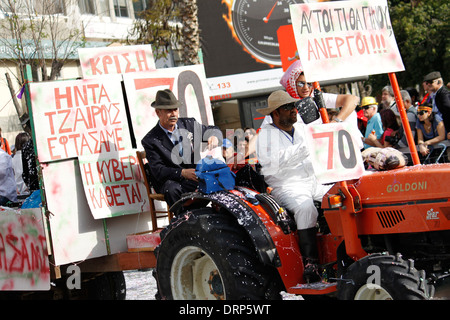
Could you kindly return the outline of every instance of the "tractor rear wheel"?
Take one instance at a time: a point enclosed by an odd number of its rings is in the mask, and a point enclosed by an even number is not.
[[[194,210],[175,220],[171,224],[161,235],[161,242],[156,251],[157,256],[156,275],[158,286],[157,298],[164,299],[196,299],[200,300],[215,299],[219,300],[230,299],[270,299],[281,298],[279,293],[282,289],[277,286],[281,280],[275,268],[263,265],[257,257],[257,253],[246,231],[239,225],[234,217],[222,212],[215,212],[211,207]]]
[[[361,259],[353,263],[347,270],[338,283],[338,298],[342,300],[425,300],[430,299],[434,291],[432,286],[427,285],[424,271],[419,271],[414,268],[413,260],[402,260],[400,253],[395,256],[382,254],[372,254]]]

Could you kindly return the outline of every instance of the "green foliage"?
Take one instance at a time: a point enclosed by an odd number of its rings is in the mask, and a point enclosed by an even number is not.
[[[165,57],[171,45],[181,38],[181,32],[174,22],[179,20],[180,11],[177,7],[177,1],[167,0],[148,0],[148,8],[140,13],[137,17],[132,30],[127,39],[128,44],[152,44],[156,52],[155,57],[157,60],[160,56]]]
[[[390,16],[396,39],[402,58],[405,67],[405,71],[396,74],[400,86],[404,88],[422,83],[423,76],[432,71],[440,71],[445,81],[450,81],[450,47],[448,35],[450,30],[449,26],[450,4],[449,0],[434,0],[430,1],[422,0],[412,0],[408,1],[392,0],[388,1],[390,10]],[[373,95],[379,94],[382,87],[389,83],[388,75],[378,75],[370,76],[369,81],[373,88]]]

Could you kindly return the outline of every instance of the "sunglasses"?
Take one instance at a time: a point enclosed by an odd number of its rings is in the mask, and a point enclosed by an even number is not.
[[[422,111],[418,111],[417,115],[418,114],[419,115],[423,115],[429,112],[422,110]]]
[[[278,108],[285,110],[286,111],[290,111],[294,109],[295,107],[296,109],[295,104],[296,103],[290,103],[283,105]]]
[[[306,85],[310,88],[314,85],[311,83],[307,83],[302,81],[298,81],[296,84],[298,87],[302,88]]]
[[[370,105],[362,107],[362,109],[367,110],[372,107],[373,107],[373,105]]]
[[[433,84],[435,80],[427,80],[429,81],[425,81],[424,80],[425,84],[429,85]]]

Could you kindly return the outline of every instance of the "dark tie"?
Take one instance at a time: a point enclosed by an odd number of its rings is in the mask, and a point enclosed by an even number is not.
[[[174,143],[174,147],[175,147],[179,144],[180,144],[179,149],[179,153],[180,157],[183,156],[183,150],[182,145],[183,137],[181,136],[177,137],[177,135],[174,135],[174,139],[175,139]],[[169,132],[169,133],[172,137],[172,133]]]

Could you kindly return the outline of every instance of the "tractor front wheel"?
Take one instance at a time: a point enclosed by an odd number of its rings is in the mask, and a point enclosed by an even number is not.
[[[430,299],[435,289],[426,283],[425,272],[416,270],[412,260],[404,260],[399,253],[395,256],[382,254],[372,254],[361,259],[353,263],[347,270],[338,283],[338,298],[342,300],[425,300]]]
[[[156,278],[158,285],[157,299],[196,299],[200,300],[249,299],[269,299],[280,298],[280,289],[277,285],[281,281],[276,269],[270,266],[263,265],[259,259],[250,239],[243,227],[239,225],[234,217],[223,212],[217,212],[210,208],[203,208],[189,212],[175,220],[171,224],[161,235],[161,243],[157,250]]]

